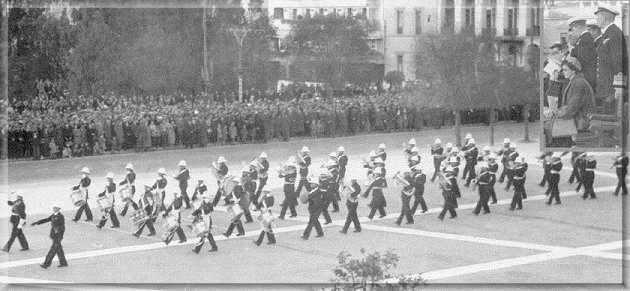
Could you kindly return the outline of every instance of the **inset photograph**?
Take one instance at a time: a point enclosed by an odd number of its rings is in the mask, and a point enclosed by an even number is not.
[[[541,120],[543,124],[541,147],[546,150],[560,150],[564,149],[598,151],[613,151],[621,149],[623,132],[627,130],[627,125],[622,126],[623,116],[627,116],[628,91],[627,87],[628,69],[628,50],[627,43],[629,27],[628,6],[627,1],[545,1],[542,38],[543,54],[541,104]]]

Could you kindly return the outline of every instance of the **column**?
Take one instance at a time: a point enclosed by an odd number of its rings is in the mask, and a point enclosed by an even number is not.
[[[484,27],[485,23],[485,15],[486,5],[484,0],[475,0],[474,6],[475,14],[475,34],[477,35],[481,35],[482,33],[482,28]]]
[[[443,1],[445,0],[438,0],[437,10],[436,19],[437,27],[437,31],[438,33],[442,33],[443,23],[444,15],[444,11]]]
[[[532,26],[531,24],[528,24],[528,17],[527,17],[530,12],[530,0],[519,0],[519,3],[517,11],[518,15],[517,16],[517,20],[518,36],[521,37],[525,37],[526,35],[526,29]]]
[[[464,27],[464,8],[465,0],[454,0],[454,31],[455,33],[459,33],[461,32],[463,27]]]
[[[504,36],[504,31],[506,19],[506,0],[497,0],[496,15],[496,21],[495,25],[497,33],[496,35],[499,36]]]

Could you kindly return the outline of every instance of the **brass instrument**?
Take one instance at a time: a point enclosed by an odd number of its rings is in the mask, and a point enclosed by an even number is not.
[[[297,152],[297,155],[296,155],[300,160],[301,163],[305,163],[305,161],[303,157],[300,152]]]
[[[222,180],[224,177],[219,172],[219,168],[217,163],[216,162],[212,162],[210,169],[211,174],[218,180]]]
[[[254,159],[253,162],[255,162],[255,166],[258,173],[259,172],[264,169],[264,167],[260,161],[260,158],[258,157]]]
[[[408,181],[404,179],[403,175],[402,175],[399,170],[393,177],[393,178],[397,184],[401,186],[406,187],[410,185]]]

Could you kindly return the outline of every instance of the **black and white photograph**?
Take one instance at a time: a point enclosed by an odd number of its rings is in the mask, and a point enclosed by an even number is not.
[[[627,86],[628,70],[628,3],[624,1],[550,1],[545,3],[543,37],[543,87],[541,91],[545,149],[561,150],[570,148],[580,150],[620,151],[624,134],[622,126],[627,128],[628,92]]]
[[[281,0],[97,1],[53,0],[49,1],[2,1],[0,8],[0,117],[0,284],[11,289],[52,288],[64,290],[161,290],[198,289],[260,290],[421,290],[427,288],[499,288],[503,290],[586,285],[594,288],[623,287],[623,266],[629,255],[623,224],[628,159],[622,109],[627,73],[627,55],[615,49],[628,35],[628,2],[618,1],[465,0]]]

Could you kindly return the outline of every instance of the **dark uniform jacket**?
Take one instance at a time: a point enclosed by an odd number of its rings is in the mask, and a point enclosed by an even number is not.
[[[311,157],[307,155],[305,156],[304,156],[301,158],[305,161],[299,161],[299,169],[300,179],[307,179],[307,178],[309,171],[308,167],[311,165]]]
[[[621,72],[625,75],[627,75],[627,61],[626,41],[621,29],[614,24],[611,25],[603,31],[597,47],[596,46],[597,60],[597,64],[596,99],[604,99],[615,93],[613,85],[614,76]]]
[[[433,157],[434,165],[439,166],[439,165],[445,157],[443,156],[444,152],[444,149],[440,146],[438,146],[431,149],[431,154]]]
[[[80,188],[86,188],[90,186],[91,184],[91,179],[87,176],[83,178],[82,178],[78,186],[73,187],[73,190],[77,190]],[[85,199],[87,200],[89,198],[87,188],[86,190],[86,195]]]
[[[583,74],[584,72],[584,77],[592,88],[595,90],[595,87],[597,75],[597,57],[595,45],[594,40],[589,32],[585,30],[580,36],[574,48],[570,51],[570,56],[577,58],[580,62],[582,69]]]
[[[10,222],[15,224],[19,223],[19,219],[25,220],[26,218],[25,209],[25,205],[22,199],[18,199],[14,201],[7,201],[8,205],[12,207],[12,215],[10,219]]]
[[[260,179],[266,179],[268,176],[267,172],[268,172],[269,167],[269,163],[266,159],[262,159],[260,163],[262,166],[258,174]]]
[[[179,181],[179,186],[182,187],[187,187],[188,185],[188,181],[190,178],[189,170],[186,168],[187,169],[182,169],[175,178],[176,179]]]
[[[124,180],[118,184],[119,186],[127,184],[132,185],[134,184],[136,178],[136,174],[132,171],[126,174],[126,176],[125,180]]]
[[[39,225],[44,223],[51,222],[50,238],[54,241],[58,242],[62,240],[65,232],[65,223],[64,216],[59,212],[58,212],[46,218],[39,220],[33,224]]]
[[[621,175],[626,175],[629,162],[629,160],[628,156],[622,155],[621,155],[616,158],[614,163],[613,165],[616,169],[616,173],[620,174]]]
[[[412,184],[415,189],[414,194],[416,196],[422,195],[424,193],[424,189],[426,181],[426,174],[422,173],[414,173],[413,176],[413,180]]]

